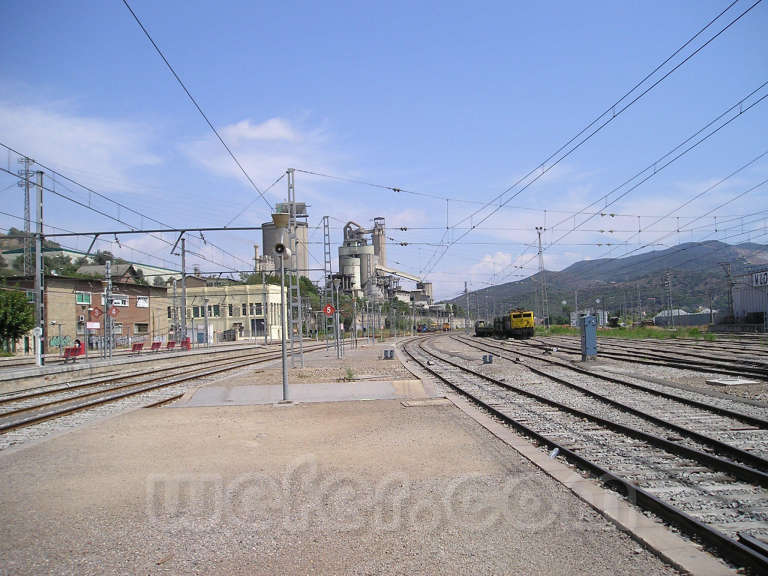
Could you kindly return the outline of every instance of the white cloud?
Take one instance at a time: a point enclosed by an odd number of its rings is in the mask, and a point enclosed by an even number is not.
[[[20,152],[89,184],[113,191],[135,191],[139,189],[130,176],[130,171],[135,168],[161,164],[161,158],[149,151],[152,138],[152,130],[147,125],[125,121],[83,116],[60,110],[55,106],[42,106],[20,105],[0,101],[0,133],[6,143]]]
[[[334,173],[330,166],[335,156],[329,149],[327,133],[322,129],[306,129],[286,119],[275,117],[256,124],[249,118],[224,126],[220,130],[223,139],[232,150],[249,175],[260,188],[265,188],[288,168],[307,168]],[[243,174],[215,136],[212,135],[180,144],[181,151],[194,163],[214,174],[246,182]],[[277,186],[270,191],[272,198],[282,199],[285,195],[285,186]],[[302,200],[308,200],[314,191],[310,188],[303,188]]]
[[[234,124],[226,126],[222,129],[223,137],[228,144],[236,146],[247,141],[257,141],[261,140],[274,141],[287,141],[292,142],[299,139],[298,135],[288,122],[280,118],[272,118],[260,124],[253,125],[250,119],[246,119]]]

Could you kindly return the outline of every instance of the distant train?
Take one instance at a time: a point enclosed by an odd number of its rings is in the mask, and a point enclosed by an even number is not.
[[[531,338],[534,334],[534,315],[532,311],[519,309],[515,309],[500,317],[494,318],[493,325],[482,320],[477,321],[475,325],[475,335],[479,337],[514,338],[519,339],[524,339]]]

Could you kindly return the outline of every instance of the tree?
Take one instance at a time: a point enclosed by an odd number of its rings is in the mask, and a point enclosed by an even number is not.
[[[148,285],[148,283],[144,275],[144,273],[142,269],[138,268],[139,269],[135,269],[136,274],[135,277],[135,282],[140,285]]]
[[[12,343],[22,336],[34,326],[34,315],[33,306],[28,302],[25,293],[22,291],[5,289],[0,289],[0,342],[6,351],[10,352]]]
[[[105,251],[98,250],[93,256],[94,264],[105,265],[107,261],[115,262],[115,258],[113,254],[109,251],[103,250]]]
[[[78,266],[72,262],[71,258],[63,254],[52,256],[44,256],[44,270],[45,274],[51,274],[54,272],[59,276],[73,276],[77,271]]]
[[[165,281],[164,281],[162,276],[155,276],[153,280],[153,285],[157,287],[164,287],[165,285]]]

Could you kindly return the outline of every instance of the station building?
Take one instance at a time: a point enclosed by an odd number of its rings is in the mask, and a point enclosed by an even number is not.
[[[281,335],[280,304],[280,286],[268,284],[245,284],[226,279],[193,277],[186,278],[186,303],[187,329],[192,340],[196,342],[205,342],[205,317],[206,305],[208,312],[208,341],[212,343],[224,340],[248,338],[262,338],[266,335],[268,342],[280,341]],[[181,292],[177,282],[176,299],[177,313],[180,314]],[[171,323],[173,316],[173,302],[169,302],[166,316]],[[169,298],[174,299],[169,289]]]

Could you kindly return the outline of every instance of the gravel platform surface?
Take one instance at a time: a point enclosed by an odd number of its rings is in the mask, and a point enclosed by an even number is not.
[[[140,410],[0,455],[0,569],[7,574],[523,574],[636,574],[646,576],[677,573],[460,411],[441,400],[407,406],[397,400],[205,408],[161,408]],[[374,360],[363,356],[350,366],[360,372]],[[332,373],[345,365],[324,367]]]

